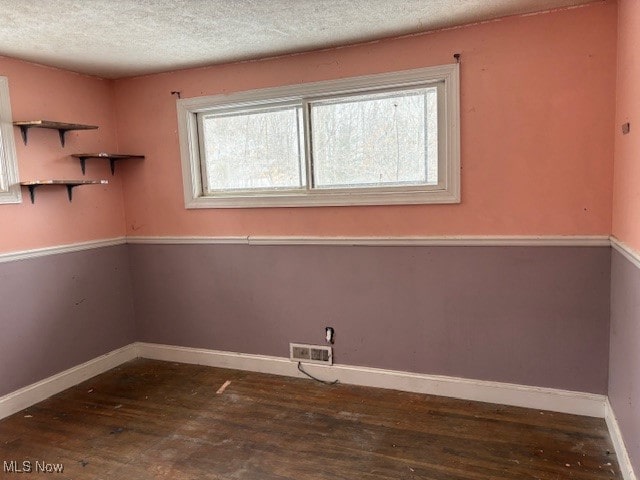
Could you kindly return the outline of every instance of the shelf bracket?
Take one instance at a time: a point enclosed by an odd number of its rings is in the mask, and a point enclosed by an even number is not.
[[[68,130],[62,129],[58,129],[61,145],[63,148],[65,145],[65,135],[67,131]]]
[[[36,188],[40,185],[28,185],[28,188],[30,196],[31,203],[34,204],[35,202],[35,192]]]
[[[24,145],[28,145],[28,133],[29,129],[33,127],[33,125],[19,125],[20,130],[22,139],[23,139]],[[60,128],[55,130],[57,130],[59,135],[61,146],[64,147],[65,145],[65,135],[68,130],[66,129]]]
[[[86,159],[101,159],[109,161],[110,170],[112,175],[115,175],[116,164],[119,160],[128,159],[142,159],[146,158],[142,155],[140,155],[97,153],[84,153],[80,154],[72,154],[71,156],[75,158],[79,159],[82,173],[84,176],[86,173]]]
[[[42,186],[40,185],[28,185],[28,188],[30,196],[31,203],[34,204],[35,202],[35,191],[37,187]],[[72,202],[72,194],[73,188],[74,188],[79,185],[74,185],[70,184],[72,185],[64,185],[66,186],[69,202]]]
[[[28,131],[30,127],[25,125],[20,125],[19,128],[20,128],[21,136],[25,145],[27,145],[28,139]]]
[[[91,157],[76,157],[79,158],[82,174],[85,175],[86,173],[86,160],[89,158],[93,158]],[[115,164],[117,159],[111,158],[109,160],[111,174],[115,176]]]
[[[72,194],[73,188],[77,186],[78,185],[69,184],[67,185],[66,185],[68,196],[69,202],[72,202]]]
[[[43,185],[39,185],[35,184],[37,185],[27,185],[27,187],[29,191],[31,203],[34,204],[35,202],[35,189]],[[80,185],[76,184],[67,184],[65,185],[67,192],[69,202],[72,202],[73,194],[73,189],[78,186]]]
[[[26,186],[29,190],[30,197],[32,205],[35,202],[35,189],[43,185],[54,186],[64,186],[66,189],[69,202],[72,202],[73,196],[73,189],[78,186],[87,185],[104,185],[110,183],[106,180],[39,180],[41,181],[23,182],[20,183],[21,186]]]

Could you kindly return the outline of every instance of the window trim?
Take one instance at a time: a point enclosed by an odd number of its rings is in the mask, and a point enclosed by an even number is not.
[[[184,200],[186,209],[203,208],[284,207],[366,205],[426,204],[443,204],[460,203],[459,65],[458,63],[410,70],[294,85],[177,100],[178,125],[183,177]],[[327,189],[306,191],[234,192],[214,196],[204,195],[198,129],[198,113],[219,109],[250,107],[280,102],[303,101],[304,128],[308,130],[307,100],[312,101],[317,97],[359,93],[363,91],[423,86],[434,82],[443,82],[444,95],[438,95],[439,119],[438,127],[444,141],[438,143],[446,159],[444,168],[439,163],[439,174],[443,173],[445,177],[441,186],[427,186],[337,190]],[[306,155],[310,154],[310,145],[306,145]]]
[[[17,157],[13,132],[13,128],[11,108],[8,81],[7,77],[0,76],[0,174],[4,172],[7,183],[7,189],[0,189],[0,204],[10,204],[21,203],[22,199],[19,179]]]

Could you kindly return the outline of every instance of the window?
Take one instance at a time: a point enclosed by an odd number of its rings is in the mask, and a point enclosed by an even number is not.
[[[186,208],[349,205],[373,205],[459,202],[459,99],[458,64],[444,66],[213,96],[178,100],[178,113]]]
[[[6,77],[0,77],[0,204],[5,203],[21,203],[21,197],[20,187],[18,181],[17,158],[14,141],[12,119],[8,85],[8,81]]]

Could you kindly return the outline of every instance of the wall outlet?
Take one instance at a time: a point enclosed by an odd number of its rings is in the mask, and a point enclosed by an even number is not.
[[[304,344],[290,343],[290,360],[296,362],[321,364],[328,365],[332,365],[333,363],[332,347],[326,346]]]

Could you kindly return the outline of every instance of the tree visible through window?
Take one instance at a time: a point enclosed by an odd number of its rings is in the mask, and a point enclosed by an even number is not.
[[[314,173],[314,185],[319,188],[344,188],[415,185],[437,185],[437,162],[438,158],[437,133],[437,88],[400,92],[357,96],[311,103],[311,130]]]
[[[301,188],[305,183],[303,172],[304,164],[302,159],[300,131],[301,125],[301,114],[299,106],[259,109],[219,115],[204,115],[202,121],[203,127],[202,132],[208,191],[230,190]]]

